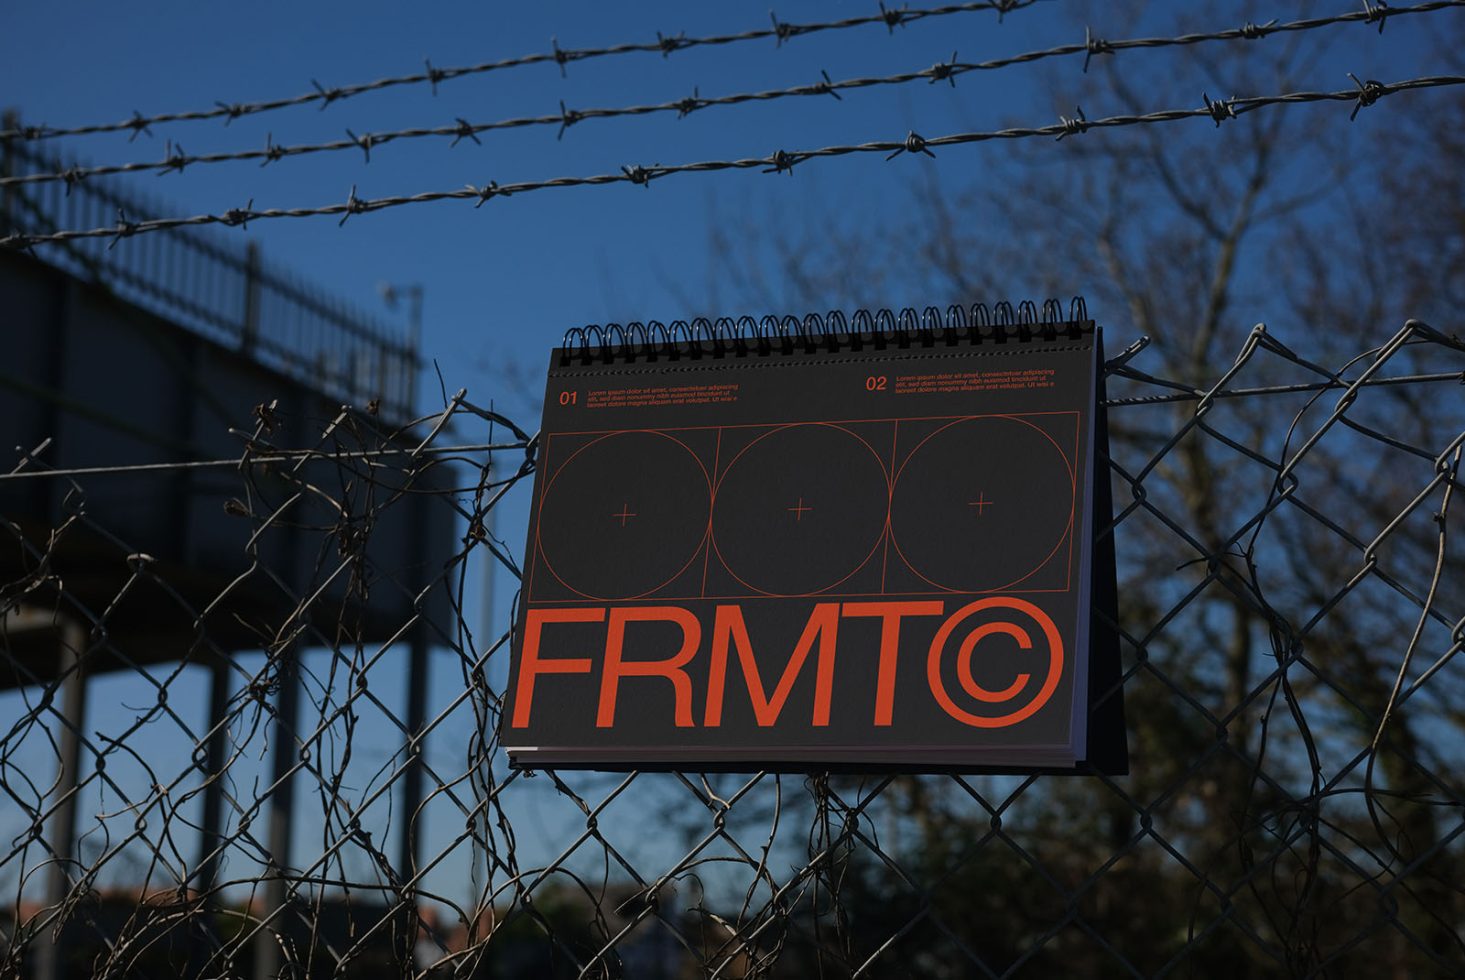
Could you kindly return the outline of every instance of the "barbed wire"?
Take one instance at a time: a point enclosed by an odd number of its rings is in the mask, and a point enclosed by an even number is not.
[[[995,11],[1000,17],[1046,0],[976,0],[927,8],[887,7],[882,0],[876,13],[827,21],[798,24],[782,21],[770,10],[771,26],[728,34],[687,37],[684,31],[673,35],[659,32],[655,42],[629,42],[600,47],[577,49],[563,48],[552,38],[552,50],[465,66],[438,68],[427,61],[422,72],[386,77],[370,82],[328,87],[312,79],[313,90],[295,96],[268,101],[236,103],[216,102],[214,108],[146,115],[135,112],[131,118],[112,123],[59,127],[32,125],[0,130],[0,138],[36,140],[130,130],[133,139],[142,132],[151,135],[150,126],[176,122],[225,118],[226,124],[237,118],[302,105],[321,103],[321,108],[360,94],[396,87],[429,83],[435,95],[438,84],[457,78],[537,64],[551,63],[559,65],[562,75],[568,63],[634,53],[660,53],[665,57],[676,51],[700,47],[719,46],[774,38],[779,45],[793,37],[883,23],[892,33],[896,27],[932,18],[972,12]]]
[[[476,443],[425,447],[416,451],[403,448],[324,452],[309,450],[266,450],[244,457],[188,460],[40,469],[0,472],[0,483],[32,479],[67,479],[77,477],[184,471],[204,469],[237,469],[243,466],[269,466],[302,460],[325,461],[371,460],[414,455],[431,456],[462,456],[524,448],[529,437],[524,436],[515,442]],[[1413,378],[1398,383],[1412,383]]]
[[[955,88],[956,78],[974,71],[992,71],[1054,58],[1083,54],[1085,72],[1094,56],[1140,49],[1157,49],[1206,43],[1261,39],[1274,34],[1309,31],[1344,24],[1382,22],[1380,9],[1395,17],[1465,7],[1465,0],[1431,0],[1408,7],[1363,9],[1329,16],[1263,24],[1172,36],[1104,40],[1087,31],[1084,42],[1059,45],[979,62],[961,62],[955,57],[916,71],[833,80],[823,72],[823,82],[703,98],[695,88],[693,95],[656,103],[614,107],[571,109],[561,100],[559,112],[476,123],[460,117],[453,124],[361,133],[346,130],[347,139],[277,146],[270,137],[263,148],[195,154],[170,141],[161,160],[70,167],[0,177],[0,187],[65,181],[69,186],[89,177],[137,172],[182,173],[186,167],[258,160],[264,166],[290,157],[360,149],[369,164],[372,150],[396,141],[449,137],[453,148],[466,139],[479,144],[478,135],[486,132],[538,126],[558,126],[560,136],[573,125],[592,119],[617,119],[675,112],[679,119],[706,108],[769,102],[788,98],[838,96],[840,92],[875,87],[945,81]]]
[[[500,184],[496,181],[455,189],[373,198],[358,198],[354,184],[345,202],[311,207],[257,209],[252,206],[178,218],[161,218],[132,221],[119,212],[117,225],[84,229],[64,229],[43,233],[14,232],[0,239],[0,245],[20,249],[48,242],[110,237],[113,244],[135,235],[182,227],[205,225],[244,227],[249,221],[341,215],[340,225],[354,215],[404,206],[447,200],[474,200],[476,208],[494,198],[558,188],[628,184],[648,186],[651,181],[675,174],[757,169],[765,173],[784,173],[807,161],[857,154],[884,153],[889,161],[902,154],[935,156],[931,149],[991,141],[1044,137],[1069,138],[1092,130],[1174,122],[1208,116],[1218,127],[1247,113],[1270,107],[1325,102],[1353,102],[1350,120],[1385,96],[1401,92],[1465,84],[1465,75],[1437,75],[1386,83],[1371,79],[1361,80],[1351,75],[1355,88],[1330,91],[1304,91],[1213,100],[1204,94],[1202,107],[1165,109],[1141,114],[1120,114],[1089,120],[1079,106],[1073,118],[1063,117],[1055,124],[955,133],[927,139],[912,131],[903,139],[834,145],[804,150],[776,150],[767,156],[702,161],[671,165],[626,165],[617,173],[562,177]]]

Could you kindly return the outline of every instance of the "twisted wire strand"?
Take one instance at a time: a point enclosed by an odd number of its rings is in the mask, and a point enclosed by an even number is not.
[[[170,141],[161,160],[60,168],[0,177],[0,187],[65,181],[69,186],[89,177],[137,172],[180,173],[189,166],[253,161],[266,165],[291,157],[354,150],[361,151],[369,163],[373,150],[394,142],[427,138],[450,139],[452,148],[465,140],[481,144],[477,137],[486,132],[530,127],[557,126],[561,137],[572,126],[590,119],[617,119],[675,112],[679,119],[705,108],[755,104],[791,98],[838,96],[839,92],[925,81],[929,83],[945,81],[954,87],[957,78],[970,72],[991,71],[1061,57],[1083,54],[1085,71],[1094,56],[1136,50],[1261,39],[1274,34],[1310,31],[1374,19],[1366,9],[1329,16],[1173,36],[1103,40],[1088,33],[1085,40],[979,62],[945,61],[916,71],[832,80],[825,74],[822,82],[712,97],[693,95],[656,103],[614,107],[570,108],[561,102],[559,112],[479,122],[458,118],[453,124],[360,133],[347,130],[347,138],[279,146],[269,139],[263,148],[190,155]],[[1443,9],[1465,7],[1465,0],[1430,0],[1410,7],[1388,8],[1390,17],[1435,12]]]
[[[971,12],[994,11],[1001,17],[1045,0],[975,0],[926,8],[887,8],[881,3],[878,12],[827,21],[798,24],[781,21],[770,11],[771,27],[717,35],[687,37],[684,31],[674,35],[658,33],[656,42],[629,42],[582,49],[562,48],[552,39],[552,50],[470,65],[440,68],[426,61],[424,71],[386,77],[368,82],[328,87],[312,79],[313,90],[282,99],[234,103],[216,102],[214,108],[134,116],[117,122],[61,127],[34,125],[0,130],[0,137],[28,141],[130,130],[132,138],[162,124],[223,118],[227,123],[241,117],[297,106],[320,103],[321,108],[357,95],[391,88],[428,83],[435,94],[438,84],[453,79],[537,64],[554,63],[563,71],[570,62],[637,53],[661,53],[664,57],[680,50],[773,39],[779,44],[794,37],[882,23],[889,29],[927,19]]]
[[[341,215],[340,225],[354,215],[404,206],[446,200],[474,200],[477,207],[496,197],[556,188],[629,184],[648,186],[651,181],[675,174],[757,169],[765,173],[781,173],[807,161],[858,154],[883,153],[889,160],[903,154],[934,156],[933,148],[1006,140],[1044,137],[1069,138],[1092,130],[1165,123],[1206,117],[1218,125],[1252,111],[1278,106],[1326,102],[1354,103],[1350,119],[1383,97],[1400,92],[1465,85],[1465,75],[1436,75],[1389,83],[1355,79],[1355,88],[1330,91],[1301,91],[1262,96],[1238,97],[1215,101],[1204,95],[1201,107],[1169,109],[1088,119],[1080,109],[1075,118],[1062,117],[1054,124],[957,133],[930,138],[911,132],[902,140],[884,140],[792,151],[778,150],[767,156],[700,161],[674,165],[628,165],[618,173],[561,177],[500,184],[493,180],[484,185],[373,198],[358,198],[354,185],[345,202],[302,208],[235,208],[219,213],[132,221],[120,213],[117,225],[82,229],[63,229],[42,233],[15,232],[0,239],[0,245],[22,248],[43,243],[109,237],[115,242],[138,234],[199,225],[243,226],[254,220]]]

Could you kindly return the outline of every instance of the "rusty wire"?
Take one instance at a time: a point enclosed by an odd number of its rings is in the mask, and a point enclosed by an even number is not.
[[[0,874],[16,877],[0,969],[13,976],[63,938],[92,976],[152,975],[166,947],[172,975],[239,975],[266,963],[287,975],[496,975],[637,976],[655,964],[708,977],[883,976],[906,969],[1003,976],[1023,969],[1148,974],[1217,963],[1218,941],[1240,949],[1242,974],[1326,975],[1346,959],[1356,968],[1456,972],[1465,960],[1455,842],[1465,832],[1455,733],[1422,745],[1405,734],[1450,725],[1451,662],[1465,647],[1456,564],[1465,415],[1434,393],[1465,378],[1465,342],[1416,321],[1333,369],[1258,326],[1226,369],[1204,383],[1151,374],[1139,342],[1108,362],[1115,537],[1127,590],[1119,615],[1131,725],[1165,727],[1127,776],[1062,777],[590,774],[507,771],[495,733],[510,611],[500,609],[485,634],[464,604],[467,566],[480,560],[516,577],[516,547],[491,531],[493,510],[527,494],[537,448],[526,429],[456,393],[440,411],[394,431],[362,411],[342,410],[312,446],[273,447],[278,412],[244,427],[226,510],[245,530],[238,575],[209,591],[153,556],[162,543],[117,536],[108,480],[174,480],[191,466],[49,470],[42,445],[0,477],[0,494],[43,482],[63,501],[54,523],[0,520],[8,576],[0,584],[0,666],[19,677],[25,707],[0,730],[0,783],[12,821],[0,850]],[[1233,702],[1208,691],[1196,627],[1225,609],[1244,609],[1273,651]],[[1173,468],[1200,446],[1248,474],[1226,508],[1235,525],[1215,539],[1188,519]],[[380,674],[418,630],[461,685],[428,713],[406,718],[381,689]],[[157,696],[74,729],[60,706],[73,679],[107,670],[129,673]],[[1360,677],[1340,658],[1359,623],[1352,602],[1391,602],[1402,630],[1372,655],[1386,699],[1359,703]],[[129,595],[153,589],[191,641],[142,661],[126,630]],[[429,561],[389,567],[373,537],[397,519],[420,520],[441,510],[451,529]],[[169,694],[187,667],[220,662],[233,680],[218,723],[202,725]],[[269,817],[287,785],[312,798],[319,830],[276,862]],[[74,663],[39,669],[19,646],[22,620],[77,637]],[[1063,807],[1124,817],[1119,833],[1070,832],[1055,841],[1046,822]],[[366,714],[381,718],[404,748],[355,770],[350,751],[369,748]],[[78,789],[66,795],[51,781],[69,732],[86,748]],[[148,731],[183,742],[193,761],[171,769],[142,754]],[[227,816],[213,845],[202,847],[196,805],[213,787]],[[259,587],[280,600],[240,635],[228,612]],[[1355,503],[1331,489],[1361,458],[1383,474]],[[1230,800],[1232,825],[1196,824],[1190,813],[1212,792]],[[282,737],[275,777],[258,778],[247,757]],[[284,539],[316,559],[303,574],[271,559]],[[1134,923],[1135,888],[1173,889],[1142,907],[1159,921]],[[482,443],[451,442],[449,429],[488,426]],[[465,864],[476,868],[468,893],[444,885]],[[980,898],[990,879],[1004,884],[1010,908]],[[1410,407],[1433,399],[1438,416],[1422,430]],[[415,806],[380,811],[416,779]],[[540,811],[560,814],[547,846],[528,843],[546,830]],[[57,819],[74,811],[79,838],[60,835]],[[309,696],[286,708],[293,685]]]
[[[1087,119],[1080,107],[1074,118],[1062,117],[1058,123],[949,134],[928,138],[911,131],[902,139],[835,145],[803,150],[777,150],[766,156],[704,161],[671,165],[624,165],[620,172],[505,183],[492,182],[455,189],[371,198],[358,197],[354,184],[345,202],[305,208],[232,208],[220,213],[199,214],[187,217],[131,220],[124,212],[114,226],[37,232],[14,232],[0,239],[0,247],[25,248],[45,243],[109,237],[115,243],[138,234],[205,225],[244,227],[251,221],[340,215],[340,225],[353,216],[398,207],[450,200],[469,200],[480,206],[494,198],[550,189],[628,184],[646,187],[654,180],[678,174],[749,170],[781,174],[812,160],[877,153],[889,160],[904,154],[934,156],[933,149],[992,141],[1053,137],[1060,140],[1096,130],[1209,118],[1218,126],[1248,113],[1272,107],[1329,102],[1351,103],[1350,119],[1388,95],[1465,84],[1465,75],[1436,75],[1386,83],[1371,79],[1356,80],[1353,88],[1329,91],[1303,91],[1213,100],[1205,95],[1202,106]]]
[[[192,166],[258,160],[262,166],[301,155],[360,150],[369,164],[372,151],[395,142],[428,138],[449,139],[451,148],[466,140],[478,143],[477,136],[486,132],[536,126],[558,126],[559,136],[582,121],[674,113],[679,119],[706,108],[762,103],[788,98],[838,96],[840,92],[917,82],[956,84],[956,79],[971,72],[995,70],[1065,56],[1083,55],[1085,71],[1093,57],[1128,51],[1260,39],[1277,34],[1310,31],[1343,24],[1381,22],[1383,16],[1395,17],[1465,7],[1465,0],[1430,0],[1406,7],[1354,10],[1334,15],[1203,32],[1193,32],[1175,36],[1104,39],[1088,34],[1083,42],[1066,44],[978,62],[960,62],[954,52],[950,59],[915,71],[833,80],[825,73],[821,82],[759,91],[713,96],[694,94],[656,103],[616,107],[570,108],[561,101],[559,112],[479,122],[458,118],[453,124],[356,133],[348,130],[346,138],[313,143],[275,144],[272,139],[260,148],[193,154],[170,142],[162,159],[39,170],[0,178],[0,187],[64,181],[69,186],[91,177],[135,172],[180,173]],[[769,159],[776,170],[788,169]]]
[[[288,98],[255,102],[217,103],[212,108],[145,116],[139,113],[119,122],[65,127],[30,125],[0,130],[0,138],[35,140],[110,132],[151,133],[151,126],[180,121],[224,119],[226,124],[233,119],[296,106],[320,103],[320,108],[360,94],[396,87],[429,84],[435,95],[438,84],[452,79],[536,64],[557,64],[563,74],[567,64],[590,59],[636,53],[659,53],[665,56],[680,50],[772,39],[780,46],[794,37],[879,24],[893,32],[895,28],[927,19],[971,12],[994,11],[1000,16],[1036,4],[1041,0],[973,0],[961,3],[912,9],[907,5],[887,7],[880,1],[877,12],[834,20],[799,24],[782,21],[770,10],[771,26],[727,34],[689,37],[683,32],[664,34],[659,31],[655,42],[633,42],[579,49],[561,48],[555,40],[550,51],[470,65],[441,68],[427,62],[423,71],[341,86],[324,86],[312,79],[313,90]]]
[[[0,730],[0,975],[32,975],[44,961],[96,976],[395,975],[419,977],[700,975],[722,977],[1073,974],[1147,975],[1224,968],[1238,975],[1326,976],[1342,971],[1460,974],[1465,968],[1465,894],[1457,851],[1465,830],[1455,662],[1465,646],[1465,613],[1458,578],[1465,417],[1452,393],[1465,379],[1461,334],[1414,322],[1334,368],[1258,326],[1228,368],[1203,381],[1151,373],[1140,340],[1106,365],[1112,448],[1102,466],[1117,494],[1112,528],[1125,585],[1116,624],[1123,639],[1123,689],[1137,752],[1131,775],[1097,777],[584,773],[509,771],[495,735],[512,610],[470,608],[470,567],[518,577],[517,544],[497,534],[493,515],[526,500],[538,448],[531,430],[456,393],[435,413],[396,428],[369,410],[342,409],[309,445],[280,444],[281,417],[271,409],[237,430],[237,456],[54,467],[45,442],[0,469],[0,666],[22,707]],[[352,214],[435,199],[475,200],[548,187],[648,182],[671,173],[751,168],[783,173],[811,158],[875,151],[895,156],[988,139],[1079,136],[1091,129],[1207,117],[1221,124],[1263,106],[1335,100],[1358,112],[1389,93],[1465,82],[1437,77],[1206,103],[1203,107],[989,132],[904,140],[389,198],[294,210],[244,210],[5,238],[18,246],[269,217]],[[198,485],[240,529],[237,563],[213,583],[157,558],[169,545],[129,529],[114,486],[149,495],[206,476]],[[1228,614],[1246,623],[1268,655],[1237,692],[1218,692],[1207,625]],[[412,642],[424,642],[454,690],[427,710],[393,703],[394,669]],[[1199,451],[1233,469],[1222,532],[1200,526],[1184,466]],[[69,693],[106,674],[134,679],[147,698],[77,724],[65,707]],[[220,669],[229,681],[217,721],[183,702],[185,674]],[[174,643],[137,642],[128,603],[151,594]],[[378,542],[440,520],[434,547],[407,560]],[[44,489],[55,507],[44,520],[6,512],[9,502]],[[279,849],[278,815],[310,810],[311,832]],[[23,630],[56,637],[60,662],[36,661]],[[1368,1],[1347,19],[1378,24],[1406,10]],[[148,755],[159,738],[180,744],[190,758],[173,766]],[[1092,37],[1066,54],[1104,55],[1109,46]],[[224,813],[216,838],[203,833],[209,805]],[[1278,25],[1246,26],[1237,38],[1255,39]]]

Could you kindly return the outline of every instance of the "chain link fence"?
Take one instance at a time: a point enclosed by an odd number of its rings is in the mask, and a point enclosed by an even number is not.
[[[287,409],[260,405],[233,460],[56,472],[41,445],[20,454],[0,490],[0,974],[45,977],[714,977],[1078,975],[1457,975],[1465,969],[1463,673],[1452,661],[1465,644],[1460,463],[1465,437],[1465,343],[1413,320],[1381,346],[1326,366],[1258,326],[1229,367],[1204,380],[1152,376],[1139,342],[1107,365],[1116,538],[1131,772],[1123,777],[513,772],[495,737],[507,663],[517,549],[536,449],[528,430],[458,394],[439,412],[398,429],[362,410],[320,420],[313,445],[278,444]],[[121,480],[140,495],[181,477],[231,531],[229,555],[199,569],[175,558],[167,541],[128,539],[102,488]]]

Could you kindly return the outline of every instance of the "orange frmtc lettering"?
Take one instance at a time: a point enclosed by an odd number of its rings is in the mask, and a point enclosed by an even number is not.
[[[903,616],[925,616],[942,615],[945,605],[940,601],[902,602],[879,602],[847,603],[843,604],[843,615],[849,617],[880,617],[882,621],[874,721],[875,726],[890,726],[893,721],[893,706],[896,675],[900,621]]]
[[[796,679],[814,646],[815,638],[819,640],[812,722],[813,726],[828,726],[830,717],[835,649],[839,612],[839,603],[819,603],[814,609],[771,696],[765,693],[741,609],[737,606],[718,606],[714,619],[706,710],[704,720],[705,727],[720,727],[724,696],[729,644],[736,645],[738,657],[749,692],[758,726],[767,727],[776,723]]]
[[[675,700],[674,719],[677,727],[690,727],[694,725],[691,706],[692,696],[691,682],[684,669],[696,653],[701,641],[701,626],[695,616],[686,609],[668,606],[659,607],[615,608],[611,609],[596,724],[601,728],[613,726],[619,682],[622,677],[641,676],[665,677],[672,682]],[[681,627],[683,636],[681,648],[671,659],[655,661],[623,661],[626,623],[633,621],[671,622]]]
[[[523,646],[519,667],[511,726],[517,728],[525,727],[529,724],[535,681],[538,674],[563,673],[591,673],[592,666],[589,658],[559,658],[543,660],[538,656],[543,626],[548,623],[599,622],[605,618],[605,610],[601,608],[578,609],[529,610],[527,614]]]

